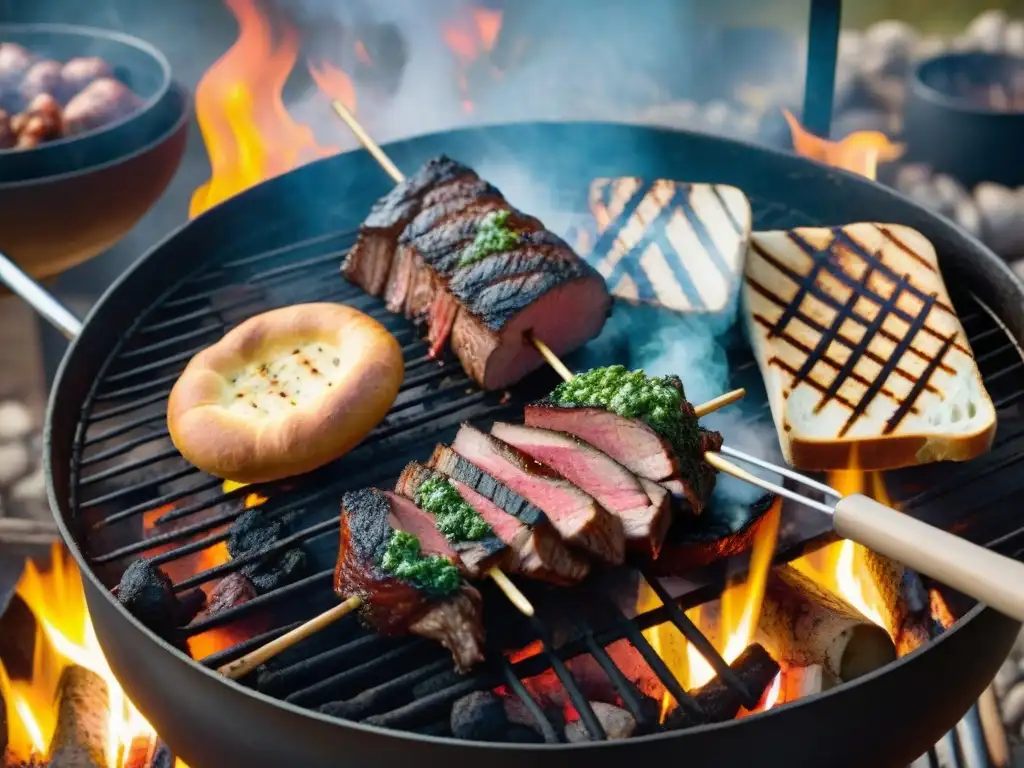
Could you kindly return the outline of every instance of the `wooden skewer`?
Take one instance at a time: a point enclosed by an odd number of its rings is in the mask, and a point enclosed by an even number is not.
[[[369,135],[350,111],[339,100],[332,100],[332,108],[346,124],[360,143],[374,158],[396,183],[400,183],[406,179],[404,175],[376,142]]]

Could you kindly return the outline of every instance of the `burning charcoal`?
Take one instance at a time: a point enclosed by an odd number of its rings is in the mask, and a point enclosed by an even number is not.
[[[456,738],[479,741],[501,741],[510,726],[501,698],[489,691],[475,691],[456,701],[452,708],[450,720],[451,732]]]
[[[201,590],[193,590],[180,596],[175,594],[172,581],[163,571],[143,558],[132,563],[123,574],[118,589],[117,599],[129,612],[150,629],[167,639],[175,630],[191,621],[203,606],[205,597]]]
[[[49,751],[51,766],[74,766],[78,768],[107,768],[106,747],[108,722],[110,714],[109,693],[106,682],[96,674],[82,667],[70,666],[62,673],[57,691],[58,711],[55,730],[50,742]]]
[[[238,558],[272,549],[278,542],[290,535],[291,516],[273,518],[256,509],[251,509],[242,514],[231,526],[227,546],[231,558]],[[306,566],[306,555],[300,547],[279,553],[269,554],[243,566],[241,572],[247,576],[259,593],[272,591],[300,576]]]
[[[627,739],[634,734],[637,724],[635,719],[628,711],[610,704],[599,702],[589,702],[609,741]],[[565,729],[566,740],[572,743],[579,743],[593,740],[581,719],[567,725]]]
[[[752,644],[730,665],[746,688],[760,698],[779,672],[781,667],[760,644]],[[690,695],[703,710],[705,717],[704,722],[713,723],[734,719],[742,706],[741,695],[716,677],[700,688],[689,691]],[[678,706],[665,718],[664,727],[671,730],[699,725],[703,721],[685,706]]]

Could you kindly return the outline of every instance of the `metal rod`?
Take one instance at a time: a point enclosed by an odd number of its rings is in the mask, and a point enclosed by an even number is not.
[[[705,461],[716,469],[769,492],[803,504],[809,507],[830,515],[834,514],[834,509],[829,505],[809,499],[796,492],[779,485],[763,479],[746,471],[722,458],[718,453],[706,452],[704,456]]]
[[[842,498],[842,494],[830,486],[812,479],[800,473],[753,456],[723,444],[719,452],[730,456],[743,462],[751,464],[788,478],[836,499]]]
[[[82,321],[56,299],[36,281],[15,264],[12,258],[0,251],[0,282],[10,289],[67,338],[71,341],[80,334],[83,326]]]
[[[810,6],[803,112],[801,116],[803,126],[813,134],[828,139],[830,134],[834,96],[842,6],[841,0],[812,0]]]

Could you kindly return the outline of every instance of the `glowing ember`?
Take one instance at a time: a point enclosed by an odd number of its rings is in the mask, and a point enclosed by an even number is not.
[[[300,45],[297,30],[285,24],[276,29],[259,11],[255,0],[224,0],[239,22],[239,37],[233,46],[206,71],[196,89],[196,113],[211,164],[211,178],[197,189],[192,198],[189,215],[193,218],[215,205],[261,182],[316,159],[338,153],[338,147],[320,147],[309,127],[295,121],[284,106],[282,95],[285,83],[297,62]],[[343,72],[322,61],[312,74],[332,98],[337,97],[354,107],[354,90]]]
[[[7,718],[9,725],[9,756],[16,760],[45,759],[57,724],[54,699],[62,672],[75,664],[94,673],[105,682],[108,690],[110,709],[105,749],[107,765],[111,768],[124,766],[132,743],[155,743],[156,737],[152,728],[125,695],[102,653],[86,606],[80,573],[71,558],[59,544],[55,544],[52,553],[52,567],[45,572],[29,561],[16,590],[35,616],[38,634],[36,638],[31,680],[10,679],[0,663],[0,684],[8,707]]]

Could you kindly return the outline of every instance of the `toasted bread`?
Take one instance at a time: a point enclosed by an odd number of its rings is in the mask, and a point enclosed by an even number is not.
[[[299,474],[322,466],[353,448],[383,419],[396,396],[405,373],[401,349],[396,339],[376,320],[352,308],[336,304],[318,303],[291,306],[257,315],[230,331],[218,342],[194,356],[174,386],[169,399],[167,419],[171,440],[184,457],[194,465],[215,476],[241,483],[270,481]]]
[[[721,185],[688,183],[661,179],[652,181],[631,177],[594,179],[589,190],[590,221],[581,224],[568,236],[576,249],[605,279],[613,296],[634,303],[655,304],[679,312],[718,312],[726,307],[737,290],[750,234],[751,216],[749,201],[739,188]]]
[[[879,470],[946,460],[963,461],[988,451],[995,436],[996,414],[943,281],[934,247],[922,234],[905,226],[857,222],[848,226],[753,233],[745,269],[744,293],[747,327],[765,383],[784,456],[793,466],[810,471],[854,467]]]

